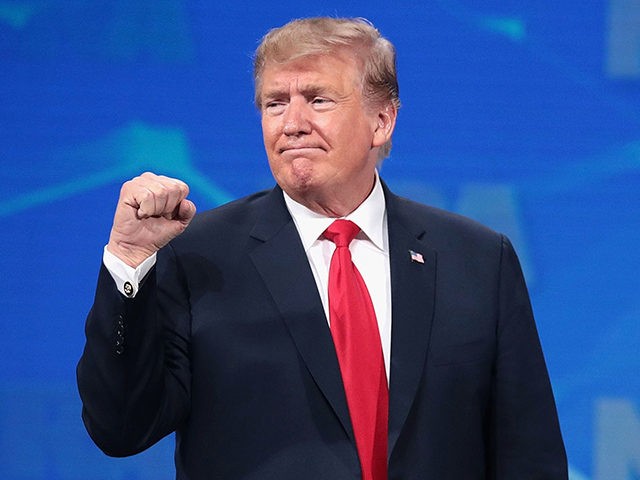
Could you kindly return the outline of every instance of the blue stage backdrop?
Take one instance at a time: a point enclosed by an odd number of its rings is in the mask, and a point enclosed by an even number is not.
[[[173,478],[172,437],[133,459],[112,459],[101,455],[82,427],[74,370],[83,345],[83,322],[88,311],[120,184],[145,169],[181,178],[189,183],[200,211],[273,184],[263,151],[258,115],[252,103],[251,57],[258,40],[269,29],[296,17],[315,15],[368,17],[397,46],[402,103],[392,155],[383,166],[382,175],[396,193],[470,216],[510,235],[523,261],[556,398],[574,480],[633,480],[640,476],[640,0],[612,0],[541,2],[523,0],[354,1],[303,2],[144,0],[79,1],[45,0],[0,0],[0,266],[2,314],[0,328],[0,478],[11,480],[160,480]]]

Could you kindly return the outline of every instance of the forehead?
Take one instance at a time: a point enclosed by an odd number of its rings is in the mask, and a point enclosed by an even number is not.
[[[332,54],[310,55],[297,58],[283,63],[269,62],[265,65],[261,76],[260,93],[265,94],[274,89],[290,88],[293,82],[299,87],[311,87],[316,88],[324,86],[341,89],[351,89],[362,84],[362,74],[360,64],[355,56],[344,53],[330,53]]]

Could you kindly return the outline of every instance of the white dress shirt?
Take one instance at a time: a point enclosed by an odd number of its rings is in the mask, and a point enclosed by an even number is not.
[[[379,179],[376,175],[376,183],[369,197],[354,211],[344,218],[352,221],[360,227],[361,231],[349,246],[353,261],[366,283],[373,305],[377,319],[388,381],[390,370],[391,327],[391,294],[388,231],[384,193]],[[322,237],[323,232],[336,219],[326,217],[312,211],[291,199],[285,192],[284,196],[287,207],[295,223],[314,276],[325,312],[327,320],[329,319],[328,280],[331,257],[336,247],[333,242]]]
[[[377,320],[388,381],[390,371],[391,327],[391,294],[388,233],[386,211],[384,195],[380,181],[376,174],[376,183],[369,197],[354,211],[344,218],[352,221],[360,227],[361,231],[351,243],[350,248],[353,261],[363,277],[372,300]],[[320,215],[295,201],[285,193],[284,197],[286,205],[294,221],[310,264],[325,312],[327,320],[329,319],[328,285],[329,267],[335,244],[329,240],[323,238],[322,234],[335,219]],[[129,298],[135,297],[140,282],[155,264],[156,254],[152,255],[136,268],[131,268],[104,247],[103,262],[113,278],[119,291]]]

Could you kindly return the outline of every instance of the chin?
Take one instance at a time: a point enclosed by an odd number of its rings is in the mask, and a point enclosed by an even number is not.
[[[303,178],[296,178],[294,181],[288,182],[288,190],[296,194],[307,194],[314,189],[314,184],[309,179]]]
[[[315,176],[314,168],[312,163],[306,159],[304,160],[295,162],[289,166],[286,176],[289,184],[298,188],[306,190],[313,185]]]

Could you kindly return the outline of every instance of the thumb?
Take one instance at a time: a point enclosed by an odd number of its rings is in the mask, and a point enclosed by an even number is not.
[[[185,226],[188,225],[195,215],[196,211],[196,207],[194,203],[187,199],[183,199],[178,206],[175,212],[176,214],[175,219],[183,223]]]

